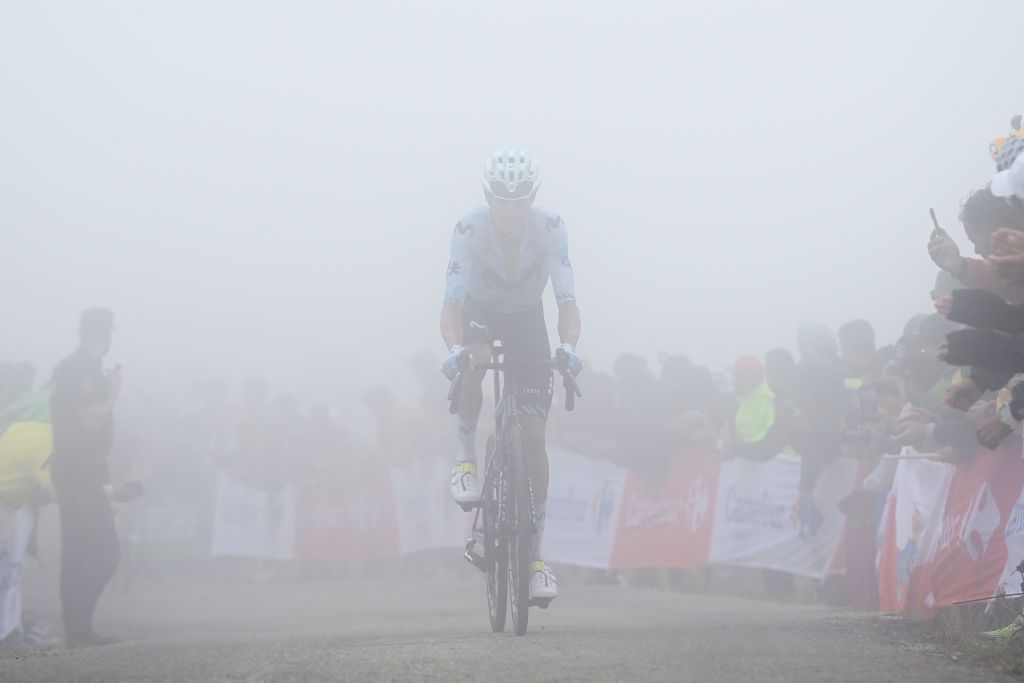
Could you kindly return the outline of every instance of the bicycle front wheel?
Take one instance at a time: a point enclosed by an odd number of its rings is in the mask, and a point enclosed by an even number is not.
[[[533,519],[530,483],[525,450],[525,440],[521,427],[512,424],[507,433],[506,455],[508,459],[509,484],[507,490],[507,506],[509,514],[508,537],[509,588],[513,625],[517,636],[523,636],[527,630],[529,607],[529,569],[533,527]]]
[[[481,514],[484,544],[485,576],[489,618],[493,633],[503,632],[505,627],[508,601],[508,545],[501,531],[500,513],[500,501],[504,499],[502,492],[506,480],[491,461],[494,455],[493,437],[488,443]]]

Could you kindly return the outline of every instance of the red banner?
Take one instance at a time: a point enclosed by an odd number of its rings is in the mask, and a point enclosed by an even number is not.
[[[664,478],[652,478],[639,471],[631,471],[628,476],[623,498],[611,564],[612,568],[656,567],[681,568],[707,565],[711,539],[720,460],[713,452],[690,452],[676,459],[670,472]]]
[[[329,485],[324,482],[314,482],[303,485],[298,489],[296,516],[296,554],[297,558],[341,561],[355,559],[376,559],[398,557],[398,538],[390,483],[385,479],[377,481],[374,490],[366,491],[367,481],[360,484]]]
[[[930,616],[936,608],[947,607],[959,601],[990,597],[995,593],[1007,563],[1007,549],[1004,530],[1024,485],[1024,463],[1020,459],[1021,443],[1018,438],[1009,438],[996,451],[984,451],[969,462],[956,467],[937,526],[933,558],[924,558],[912,572],[907,610],[916,615],[924,617]]]

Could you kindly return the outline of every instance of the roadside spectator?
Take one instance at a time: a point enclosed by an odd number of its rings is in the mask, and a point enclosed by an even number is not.
[[[774,396],[764,380],[765,374],[762,362],[752,356],[741,356],[730,368],[734,390],[739,401],[734,417],[735,437],[739,443],[750,443],[762,440],[775,420],[774,403]]]
[[[615,445],[616,460],[622,465],[645,468],[652,463],[657,445],[665,427],[661,417],[664,409],[659,403],[658,383],[644,359],[632,353],[626,353],[619,356],[614,363],[614,383],[615,401],[613,441]]]
[[[875,333],[873,328],[867,320],[858,319],[849,322],[841,326],[838,331],[840,355],[845,371],[846,383],[849,388],[857,388],[865,381],[872,379],[873,363],[876,354]]]
[[[110,642],[93,630],[93,614],[102,591],[115,572],[119,558],[119,542],[112,509],[105,488],[109,483],[107,460],[113,441],[113,410],[121,389],[121,371],[119,366],[108,373],[101,364],[110,347],[113,329],[113,314],[109,309],[93,308],[81,313],[79,349],[59,363],[54,372],[54,390],[52,400],[53,448],[51,463],[53,483],[59,505],[61,532],[61,564],[60,589],[67,647],[97,646]]]
[[[928,252],[935,264],[941,269],[949,273],[967,287],[987,289],[1014,303],[1024,303],[1024,284],[1001,281],[996,277],[996,269],[990,261],[962,257],[959,248],[948,233],[943,230],[934,231],[928,245]],[[998,229],[1005,228],[1017,231],[1024,230],[1024,215],[1003,199],[995,196],[988,188],[982,188],[971,193],[961,207],[960,218],[969,239],[975,247],[975,253],[985,259],[993,256],[992,236]]]
[[[31,366],[26,363],[16,379],[9,377],[16,385],[13,391],[8,384],[9,394],[13,399],[5,410],[4,424],[0,425],[0,648],[20,650],[53,645],[46,633],[37,626],[25,623],[23,619],[21,593],[21,576],[36,519],[36,509],[52,498],[52,488],[49,472],[45,465],[52,449],[49,396],[46,392],[32,390]]]

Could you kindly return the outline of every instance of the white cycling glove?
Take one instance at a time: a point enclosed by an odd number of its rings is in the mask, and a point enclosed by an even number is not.
[[[561,344],[560,349],[565,352],[567,359],[567,370],[571,376],[575,377],[583,369],[584,365],[583,359],[575,350],[572,345],[566,342]]]
[[[459,359],[461,355],[465,350],[463,346],[459,345],[455,345],[451,347],[449,354],[443,362],[441,366],[442,373],[447,377],[449,381],[454,381],[459,371]]]

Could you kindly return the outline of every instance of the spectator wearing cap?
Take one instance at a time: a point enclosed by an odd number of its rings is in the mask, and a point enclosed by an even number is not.
[[[99,597],[114,573],[119,560],[119,542],[112,508],[106,490],[109,479],[107,459],[113,443],[114,425],[114,408],[121,386],[120,366],[109,372],[102,365],[112,343],[113,313],[105,308],[92,308],[81,313],[78,349],[58,364],[53,375],[54,388],[51,401],[53,448],[50,462],[53,484],[58,503],[61,528],[61,555],[60,590],[67,647],[80,647],[108,643],[93,630],[93,616]]]
[[[794,424],[797,411],[794,401],[796,372],[796,361],[786,349],[777,348],[766,352],[764,364],[764,379],[767,391],[772,398],[772,422],[759,440],[747,441],[737,438],[729,450],[729,455],[753,461],[764,462],[788,450],[794,431]]]

